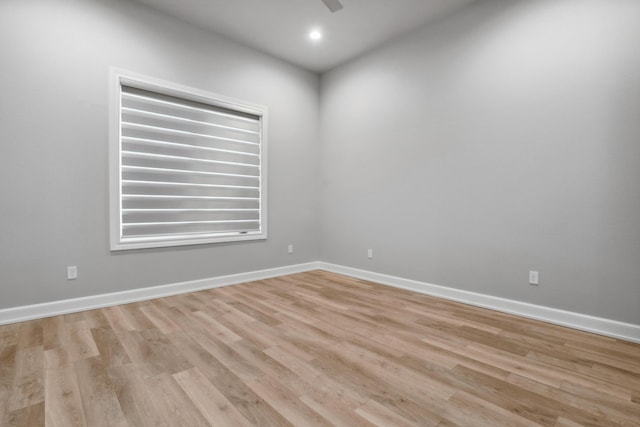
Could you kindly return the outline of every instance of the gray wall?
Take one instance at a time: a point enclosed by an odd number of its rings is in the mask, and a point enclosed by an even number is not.
[[[349,266],[512,299],[640,324],[640,2],[636,0],[482,0],[432,27],[408,35],[323,76],[321,92],[323,143],[323,260]],[[539,270],[541,283],[538,287],[528,285],[528,270]],[[366,249],[373,248],[375,257],[368,261]]]
[[[0,157],[4,162],[0,170],[0,308],[152,286],[322,259],[343,265],[640,324],[640,50],[640,2],[633,0],[482,0],[434,26],[422,29],[324,75],[320,87],[318,77],[216,36],[198,30],[125,0],[3,0],[0,4]],[[108,244],[107,141],[108,66],[114,66],[270,106],[269,185],[269,241],[210,245],[110,253]],[[79,265],[79,280],[65,280],[65,265]],[[526,284],[529,269],[541,271],[540,287]],[[296,245],[294,255],[285,254],[288,243]],[[374,260],[366,259],[367,247],[375,250]]]
[[[319,158],[318,119],[319,99],[318,76],[135,5],[132,1],[102,0],[1,0],[0,5],[0,158],[4,161],[0,170],[0,308],[29,304],[191,280],[310,261],[319,259],[318,212]],[[108,74],[110,65],[256,103],[269,106],[269,241],[110,253],[108,239],[108,113]],[[79,280],[66,281],[66,265],[78,265]],[[288,256],[286,245],[295,244],[295,253]]]

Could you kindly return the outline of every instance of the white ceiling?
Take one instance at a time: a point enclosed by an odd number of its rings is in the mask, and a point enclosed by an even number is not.
[[[340,0],[345,8],[332,14],[320,0],[136,0],[199,27],[204,28],[260,50],[315,72],[326,71],[391,39],[438,18],[474,1],[470,0]],[[325,36],[320,42],[311,42],[307,36],[311,28],[320,28]]]

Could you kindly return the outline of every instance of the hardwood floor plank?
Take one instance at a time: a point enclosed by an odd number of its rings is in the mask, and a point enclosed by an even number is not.
[[[561,411],[557,402],[543,395],[534,393],[526,389],[492,377],[460,365],[451,371],[451,382],[459,391],[455,394],[459,397],[464,396],[467,401],[474,399],[482,399],[481,403],[494,405],[519,416],[519,424],[526,424],[525,420],[531,421],[530,426],[534,423],[545,425],[552,425]]]
[[[65,343],[61,335],[67,331],[63,316],[56,316],[42,319],[43,337],[43,348],[45,351],[64,347]]]
[[[244,418],[231,402],[215,387],[208,380],[196,367],[173,375],[175,379],[204,416],[211,426],[247,426],[251,425],[246,418]]]
[[[516,412],[512,412],[511,410],[492,403],[470,394],[458,390],[449,400],[449,403],[453,404],[459,414],[465,414],[472,423],[477,426],[495,426],[501,424],[516,427],[535,427],[541,424],[522,417]],[[549,420],[541,420],[542,425],[548,425],[555,422],[556,418],[554,417]]]
[[[107,367],[99,355],[98,357],[87,358],[74,362],[75,372],[80,392],[84,414],[88,426],[113,426],[124,427],[128,425],[115,393],[114,386],[111,381]]]
[[[155,329],[155,326],[149,319],[140,309],[150,302],[140,302],[138,303],[133,303],[120,306],[119,307],[123,315],[126,320],[126,324],[129,324],[133,326],[133,330],[141,331],[151,329]]]
[[[182,354],[191,365],[200,369],[200,371],[207,375],[208,378],[214,378],[225,373],[227,369],[223,364],[197,342],[189,336],[179,333],[174,333],[167,336],[175,348],[179,348]]]
[[[8,423],[10,397],[13,392],[13,382],[15,375],[15,366],[16,346],[15,341],[7,340],[7,342],[2,342],[0,346],[0,425],[7,425]]]
[[[574,385],[578,386],[583,385],[590,387],[597,388],[599,393],[609,394],[622,400],[630,400],[630,392],[618,385],[594,379],[587,379],[584,375],[561,368],[520,357],[516,357],[512,354],[504,353],[497,349],[488,346],[473,344],[467,347],[468,354],[475,358],[485,361],[486,363],[500,365],[529,378],[557,388]]]
[[[179,327],[167,316],[157,307],[152,304],[149,304],[140,308],[140,312],[142,312],[155,326],[159,330],[164,334],[168,334],[179,330]]]
[[[122,306],[115,306],[111,307],[103,308],[103,313],[108,321],[112,329],[116,332],[132,331],[136,330],[134,323],[131,319],[131,317],[126,315],[124,310],[123,310]]]
[[[136,364],[113,367],[109,371],[109,378],[121,409],[128,423],[132,427],[155,427],[167,425],[167,421],[164,412],[164,406],[161,400],[156,398],[156,390],[151,390],[145,380],[146,376],[144,370],[140,369]]]
[[[605,421],[610,424],[617,425],[635,425],[639,423],[640,407],[635,410],[627,404],[614,400],[606,399],[601,399],[602,396],[595,392],[593,397],[598,396],[598,399],[590,399],[583,396],[575,395],[563,390],[552,387],[546,385],[515,374],[511,374],[507,381],[530,391],[549,398],[556,403],[561,414],[559,418],[565,417],[578,420],[585,425],[606,425]]]
[[[45,369],[45,413],[46,425],[52,427],[78,427],[87,425],[82,404],[82,400],[74,369],[71,367],[62,367],[64,368]]]
[[[320,392],[322,396],[327,396],[341,401],[343,406],[354,409],[360,406],[368,399],[351,389],[345,387],[333,378],[325,375],[308,361],[297,356],[294,354],[277,346],[266,350],[265,353],[285,366],[286,366],[299,377],[305,379],[307,383],[316,386],[311,390],[305,391],[310,394],[312,399],[315,399],[317,395],[310,392],[315,390]]]
[[[319,426],[331,426],[330,422],[314,411],[297,397],[294,393],[281,383],[274,379],[268,376],[263,376],[248,383],[248,386],[258,395],[272,406],[276,411],[280,413],[290,422],[296,426],[308,425]]]
[[[241,301],[236,301],[229,304],[234,307],[239,311],[244,313],[256,321],[269,326],[279,325],[280,321],[274,318],[268,314],[264,313],[259,310],[260,305],[256,304],[258,308],[255,308]]]
[[[134,330],[130,332],[117,332],[119,340],[132,363],[142,372],[146,375],[156,375],[165,372],[167,369],[162,359],[160,359],[154,351],[151,345],[142,334],[143,331]],[[180,370],[179,368],[176,372]]]
[[[156,329],[146,329],[141,331],[125,332],[118,335],[119,339],[131,361],[144,368],[145,372],[150,375],[157,375],[165,372],[174,373],[191,368],[192,366],[175,346],[171,342],[166,336]]]
[[[232,372],[228,370],[225,373],[217,376],[211,381],[242,415],[254,425],[259,426],[282,426],[289,427],[294,425],[279,412],[270,405],[253,390],[239,377]]]
[[[45,412],[44,407],[45,405],[43,401],[11,412],[8,417],[7,423],[2,425],[9,427],[40,426],[45,424],[45,420],[44,414]]]
[[[209,427],[209,423],[198,409],[196,402],[194,402],[170,373],[164,373],[153,377],[145,378],[145,382],[148,389],[153,390],[153,400],[155,409],[158,413],[163,414],[163,421],[164,425],[172,426],[193,427]]]
[[[324,393],[319,390],[313,390],[307,395],[302,395],[300,398],[301,401],[325,419],[332,425],[345,427],[352,426],[366,427],[375,426],[360,414],[356,412],[357,408],[352,408],[344,404],[343,400],[335,398],[331,393]]]
[[[142,426],[418,426],[640,426],[640,345],[384,286],[323,271],[314,271],[210,290],[9,325],[0,326],[0,426]]]
[[[554,425],[556,427],[583,427],[583,425],[565,418],[561,417],[559,417],[557,421]]]
[[[342,343],[335,347],[343,354],[347,356],[352,366],[362,372],[366,372],[378,381],[396,389],[400,392],[405,393],[411,396],[415,399],[419,399],[424,395],[445,400],[449,399],[457,391],[445,383],[440,381],[436,381],[432,378],[427,376],[419,376],[418,372],[402,364],[402,360],[387,356],[378,354],[363,348],[347,343]]]
[[[246,382],[254,380],[264,375],[260,367],[253,365],[243,357],[241,355],[236,348],[231,347],[212,336],[211,337],[201,334],[195,334],[196,338],[202,347],[225,366],[229,370]]]
[[[132,363],[131,360],[125,350],[116,333],[112,329],[100,328],[90,330],[91,331],[94,343],[103,362],[109,367]]]
[[[414,425],[413,423],[394,412],[388,409],[374,400],[369,400],[363,404],[363,405],[356,409],[356,412],[375,426],[384,427],[392,425],[399,427],[410,427]],[[438,424],[431,424],[434,426]]]
[[[235,347],[240,355],[249,363],[255,366],[259,366],[262,374],[260,378],[264,376],[269,376],[283,383],[287,384],[287,388],[293,392],[298,397],[311,391],[313,385],[298,376],[290,369],[275,359],[271,357],[260,349],[253,346],[248,342],[244,341],[238,343]]]
[[[68,331],[68,339],[66,343],[68,346],[71,359],[75,361],[94,357],[99,355],[98,349],[93,339],[93,336],[86,320],[82,319],[71,322],[67,322],[66,327]]]
[[[90,329],[105,328],[110,328],[110,324],[107,317],[105,316],[104,311],[100,309],[92,310],[83,312],[85,320],[87,324]]]
[[[241,337],[234,333],[229,329],[219,322],[212,316],[207,313],[200,311],[198,311],[193,313],[192,319],[199,322],[217,338],[221,341],[226,344],[230,344],[241,339]]]
[[[334,352],[330,350],[320,350],[317,358],[311,363],[324,374],[341,384],[342,388],[349,388],[361,395],[375,400],[379,403],[391,410],[400,413],[406,418],[415,423],[422,423],[430,420],[428,425],[441,419],[433,410],[433,406],[428,403],[437,400],[444,404],[444,400],[424,394],[422,397],[426,399],[418,403],[396,384],[384,382],[368,369],[365,364],[352,361],[350,357],[339,352]]]
[[[17,332],[17,345],[19,349],[24,350],[33,347],[40,347],[44,345],[42,321],[38,320],[34,320],[21,323]]]
[[[12,412],[21,409],[40,403],[44,401],[44,354],[42,345],[36,347],[18,348],[15,354],[15,372],[10,393],[8,395],[8,411]]]

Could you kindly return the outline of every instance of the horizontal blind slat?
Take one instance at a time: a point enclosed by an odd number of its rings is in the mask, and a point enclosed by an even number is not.
[[[148,171],[125,170],[122,174],[122,181],[135,181],[158,182],[196,184],[245,187],[256,188],[260,188],[260,180],[256,177],[205,175],[193,175],[178,173],[159,173]]]
[[[148,153],[123,152],[122,160],[123,166],[136,166],[153,167],[169,169],[191,170],[197,172],[203,171],[204,172],[214,171],[220,173],[260,177],[260,167],[253,165],[245,165],[232,162],[220,162],[209,160],[195,159],[183,157],[175,156],[157,155]]]
[[[122,131],[123,141],[141,140],[165,142],[207,148],[214,148],[224,150],[248,153],[259,155],[261,154],[261,146],[258,144],[247,144],[226,140],[214,139],[196,136],[192,134],[165,134],[156,132],[152,130],[139,128],[137,129],[131,128],[127,128]]]
[[[181,197],[200,197],[223,198],[252,198],[259,199],[259,188],[247,188],[211,187],[170,186],[166,187],[154,185],[138,184],[123,184],[123,197],[138,196],[148,197],[152,196]]]
[[[257,165],[243,163],[233,162],[214,160],[190,157],[160,154],[138,151],[129,151],[123,150],[122,153],[123,157],[136,157],[161,159],[174,160],[178,160],[192,162],[201,162],[230,165],[246,167],[256,168],[260,167]]]
[[[255,142],[248,140],[235,138],[231,138],[220,136],[188,131],[147,124],[131,122],[122,122],[123,132],[129,129],[141,129],[151,133],[166,134],[173,134],[217,140],[234,142],[242,144],[253,145],[259,145],[259,142]]]
[[[134,199],[161,199],[176,200],[185,199],[196,200],[200,199],[207,200],[259,200],[259,198],[249,197],[229,197],[207,196],[183,195],[161,195],[139,194],[123,194],[123,200]]]
[[[125,131],[129,128],[132,129],[141,129],[144,131],[157,134],[166,132],[166,129],[170,129],[173,135],[187,135],[193,137],[201,137],[219,140],[233,141],[244,144],[258,145],[260,141],[260,135],[252,132],[249,133],[224,127],[214,127],[194,121],[173,121],[164,116],[145,116],[138,114],[134,114],[128,111],[123,113],[122,118],[123,122],[126,126]]]
[[[255,135],[259,135],[258,131],[211,122],[174,114],[163,112],[158,112],[154,110],[148,110],[139,108],[123,106],[122,111],[127,114],[130,114],[134,116],[153,117],[161,120],[172,121],[180,123],[187,123],[206,126],[218,129],[223,129],[225,130],[251,134]]]
[[[195,198],[169,198],[149,197],[145,198],[141,197],[125,197],[122,201],[123,210],[132,209],[260,209],[259,199],[227,199],[219,198],[201,199]]]
[[[207,160],[232,164],[243,165],[248,165],[256,167],[260,166],[260,156],[248,153],[238,153],[227,150],[219,150],[195,147],[181,144],[159,143],[153,143],[138,141],[131,141],[123,139],[122,147],[123,153],[135,153],[166,156],[183,160],[186,159],[194,159],[194,161]]]
[[[155,209],[151,208],[147,209],[143,208],[134,208],[132,209],[123,209],[124,214],[125,213],[154,212],[201,212],[199,211],[208,212],[259,212],[259,209],[217,209],[195,208],[191,209],[187,208],[178,208],[174,209],[170,208],[164,209]]]
[[[122,106],[135,108],[137,106],[142,108],[160,112],[167,111],[171,114],[183,114],[187,116],[200,117],[206,117],[205,121],[225,120],[230,124],[251,130],[259,131],[259,118],[252,115],[241,115],[230,113],[228,110],[207,105],[197,102],[134,88],[127,86],[122,86]]]
[[[242,151],[211,147],[194,144],[190,144],[160,140],[158,139],[151,139],[135,137],[130,137],[124,136],[122,139],[123,143],[129,142],[152,146],[156,145],[180,147],[186,149],[211,151],[223,153],[235,154],[244,156],[259,157],[259,153],[256,153],[248,151]]]
[[[141,185],[163,187],[167,186],[188,187],[192,187],[199,188],[197,187],[208,188],[218,188],[231,189],[246,190],[244,189],[254,190],[259,189],[259,186],[222,185],[218,184],[207,184],[187,182],[154,181],[144,180],[126,180],[122,180],[124,185]]]
[[[214,221],[218,222],[223,221],[242,220],[259,221],[259,210],[253,210],[237,211],[231,210],[209,211],[196,211],[159,210],[155,211],[123,211],[123,224],[154,223],[199,222]]]
[[[256,176],[237,174],[232,174],[207,171],[198,171],[179,169],[175,169],[140,166],[130,166],[124,165],[122,168],[123,172],[146,172],[164,174],[187,174],[196,176],[225,177],[255,179],[260,179]]]
[[[236,233],[243,232],[257,231],[261,228],[259,222],[255,221],[254,222],[240,223],[197,224],[156,225],[123,225],[123,234],[128,237],[147,236],[174,235],[180,234],[234,232]]]

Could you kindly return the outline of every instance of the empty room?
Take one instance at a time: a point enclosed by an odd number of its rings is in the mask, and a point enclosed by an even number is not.
[[[474,426],[640,426],[640,0],[0,0],[0,426]]]

